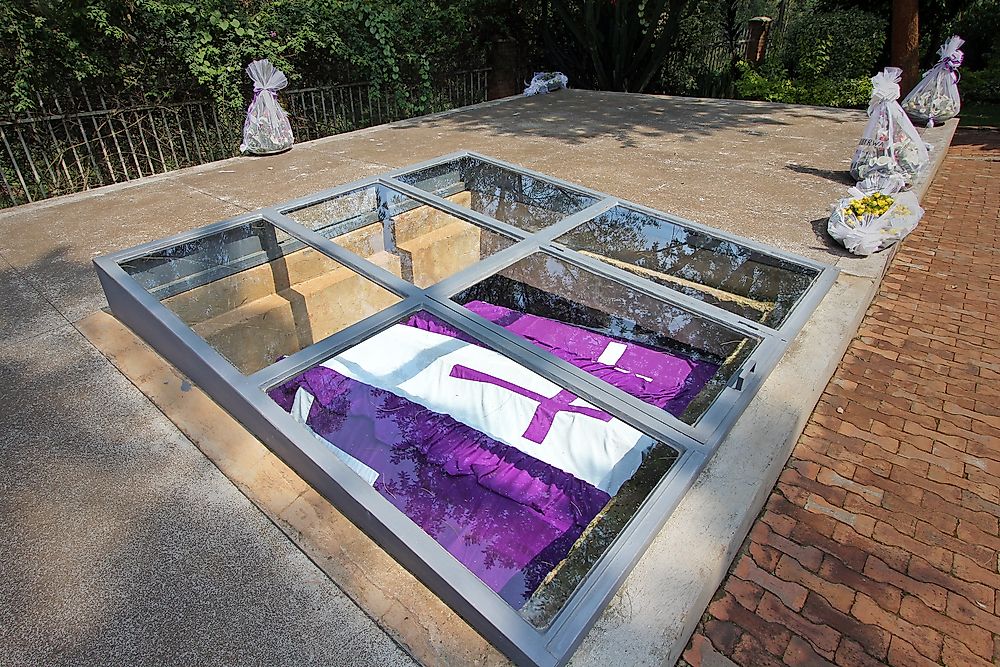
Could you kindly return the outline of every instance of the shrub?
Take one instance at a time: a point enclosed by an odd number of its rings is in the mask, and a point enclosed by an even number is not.
[[[964,72],[959,85],[963,102],[1000,102],[1000,62],[994,61],[988,68],[977,71]]]
[[[431,74],[481,64],[490,37],[495,31],[494,9],[504,0],[457,0],[445,3],[408,0],[182,0],[21,0],[0,3],[0,109],[30,110],[35,104],[36,92],[61,91],[78,82],[127,92],[132,86],[153,97],[168,97],[182,90],[212,96],[222,109],[240,107],[248,84],[243,69],[253,59],[268,57],[295,83],[335,83],[367,79],[384,85],[402,106],[426,104]]]
[[[796,79],[816,80],[825,78],[844,79],[858,79],[872,76],[877,62],[883,51],[886,42],[888,25],[885,16],[856,9],[843,9],[837,11],[803,12],[795,15],[788,27],[784,41],[775,51],[776,60]]]
[[[737,66],[741,76],[736,83],[736,91],[741,98],[777,102],[836,107],[865,107],[869,102],[872,88],[870,78],[823,78],[808,80],[793,80],[785,70],[773,64],[756,71],[746,62],[740,62]]]
[[[744,62],[738,66],[740,77],[736,84],[737,93],[744,98],[780,102],[839,107],[862,107],[868,104],[871,92],[870,78],[885,45],[887,24],[884,18],[872,13],[854,9],[844,9],[835,11],[799,13],[790,23],[784,41],[773,49],[765,64],[757,72]]]

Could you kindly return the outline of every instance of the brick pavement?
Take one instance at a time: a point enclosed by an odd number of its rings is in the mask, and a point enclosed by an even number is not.
[[[1000,340],[1000,132],[960,130],[939,174],[925,198],[926,216],[895,257],[856,337],[819,402],[773,492],[694,635],[681,662],[694,667],[796,665],[990,666],[1000,663]]]

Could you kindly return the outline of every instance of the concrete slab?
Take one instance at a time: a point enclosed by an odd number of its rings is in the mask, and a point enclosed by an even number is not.
[[[24,338],[34,336],[64,325],[68,323],[43,295],[23,278],[9,262],[0,255],[0,347],[4,347]]]
[[[195,172],[180,175],[176,178],[177,182],[245,209],[251,210],[260,208],[385,171],[385,166],[342,156],[332,159],[313,150],[310,145],[304,144],[279,155],[264,157],[240,157],[212,164]]]
[[[0,657],[3,665],[116,664],[357,664],[362,655],[372,664],[406,665],[411,661],[231,484],[152,404],[68,324],[46,334],[7,345],[0,352],[0,450],[4,463],[0,470]]]
[[[22,278],[36,289],[68,319],[74,321],[105,306],[106,302],[91,264],[93,257],[239,214],[245,209],[170,179],[158,177],[147,182],[138,181],[128,187],[101,188],[86,196],[74,195],[7,210],[0,214],[0,253],[19,273]]]
[[[0,212],[0,253],[71,322],[105,304],[89,265],[90,256],[231,216],[246,208],[277,203],[298,195],[458,149],[479,151],[841,266],[846,271],[738,424],[710,466],[641,561],[572,662],[576,664],[673,664],[761,504],[874,293],[889,254],[859,260],[830,245],[824,231],[829,205],[846,191],[846,168],[864,122],[862,113],[771,104],[568,91],[535,98],[518,98],[319,140],[272,158],[240,158]],[[162,386],[160,362],[125,344],[116,359],[164,411],[180,422],[186,414],[201,426],[185,427],[185,433],[343,588],[416,656],[428,664],[503,663],[503,659],[448,609],[287,470],[266,461],[269,454],[211,405],[194,408],[177,375]],[[139,496],[165,488],[150,482],[151,471],[182,450],[180,465],[189,465],[194,447],[175,431],[169,445],[143,452],[131,439],[163,419],[132,408],[113,431],[142,468]],[[77,456],[86,474],[104,469],[99,426],[120,408],[73,397],[69,407],[86,444]],[[283,641],[305,623],[363,622],[363,613],[319,606],[308,619],[265,614],[260,626]],[[273,575],[255,564],[257,576],[276,577],[277,599],[288,600],[292,584],[329,586],[308,568]],[[72,346],[50,340],[33,348],[33,368],[45,368],[40,347],[48,349],[55,368],[78,361]],[[68,424],[28,411],[35,438],[65,441]],[[200,481],[193,488],[180,478],[173,511],[201,514]],[[43,448],[34,453],[35,467],[53,461],[51,480],[74,479],[59,450]],[[239,510],[219,540],[236,540],[229,532],[259,525],[261,514]],[[181,535],[174,558],[198,561],[203,557],[196,537]],[[26,635],[62,616],[53,611],[49,617],[28,614],[12,630]],[[159,580],[156,597],[181,606],[200,589],[183,586],[176,596]],[[56,533],[67,520],[90,526],[80,512],[40,523],[39,533]],[[145,637],[171,636],[172,620],[154,615]],[[250,616],[222,600],[215,609],[221,615],[234,614],[240,637]],[[221,566],[216,576],[223,588],[250,585]],[[193,520],[170,527],[202,538],[206,528]],[[953,124],[927,134],[931,142],[945,146]],[[94,558],[122,551],[110,541],[87,552]],[[197,647],[189,654],[202,663],[214,660],[214,649]],[[86,606],[76,599],[61,608],[72,614]],[[18,576],[38,578],[41,567],[33,565]],[[116,588],[110,572],[102,581],[108,590]],[[122,589],[133,587],[130,577],[119,575]],[[7,392],[5,407],[21,395]],[[341,656],[356,649],[344,641]],[[97,340],[89,322],[80,326]],[[25,351],[38,339],[24,338]],[[206,577],[197,585],[216,586]]]

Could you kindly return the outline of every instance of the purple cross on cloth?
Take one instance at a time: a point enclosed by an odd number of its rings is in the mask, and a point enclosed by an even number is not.
[[[569,553],[577,539],[611,499],[606,492],[557,467],[491,438],[449,414],[437,413],[388,390],[369,386],[320,365],[291,378],[268,393],[284,409],[290,412],[299,389],[315,397],[306,422],[317,435],[378,473],[373,489],[401,511],[514,608],[521,608],[544,579]],[[678,415],[718,369],[716,365],[625,342],[628,348],[613,365],[598,360],[610,342],[621,342],[596,332],[481,302],[472,302],[466,307],[580,368],[645,401]],[[560,412],[576,413],[607,424],[613,417],[597,407],[570,404],[578,397],[562,389],[551,398],[475,369],[455,363],[448,372],[455,379],[491,384],[538,403],[522,437],[541,445]],[[482,346],[480,342],[423,311],[405,321],[409,326],[449,336]]]
[[[676,417],[682,415],[690,402],[698,395],[719,369],[719,365],[704,359],[693,359],[614,338],[554,320],[520,312],[481,301],[469,301],[466,308],[594,376],[647,403],[665,410]],[[478,345],[482,344],[461,331],[423,311],[410,317],[407,325],[460,339]],[[618,362],[612,365],[599,360],[610,343],[621,343],[626,348]]]
[[[456,363],[450,373],[451,377],[473,381],[489,383],[509,390],[539,403],[523,437],[540,445],[547,436],[553,424],[556,414],[560,412],[580,413],[607,423],[613,417],[609,414],[594,407],[570,405],[572,401],[577,399],[576,395],[566,390],[560,390],[555,396],[550,398],[488,374]]]

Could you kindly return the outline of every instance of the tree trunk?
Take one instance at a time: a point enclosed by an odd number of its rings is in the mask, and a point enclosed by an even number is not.
[[[892,0],[891,48],[891,64],[902,69],[901,93],[904,97],[916,83],[919,77],[919,36],[918,13],[918,0]]]

